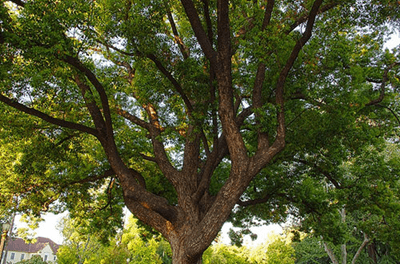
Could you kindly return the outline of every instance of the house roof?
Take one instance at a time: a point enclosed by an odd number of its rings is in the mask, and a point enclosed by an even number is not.
[[[24,239],[18,238],[12,238],[8,241],[7,245],[6,250],[11,251],[23,252],[30,253],[35,253],[43,249],[48,243],[51,248],[54,254],[56,254],[58,250],[59,246],[59,245],[52,241],[51,239],[42,237],[38,237],[35,239],[37,239],[36,243],[30,244],[25,243]]]

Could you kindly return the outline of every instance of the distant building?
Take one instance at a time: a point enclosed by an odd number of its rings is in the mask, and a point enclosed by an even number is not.
[[[30,244],[25,243],[23,239],[19,238],[9,239],[7,246],[3,255],[6,255],[6,262],[2,261],[1,263],[12,264],[16,263],[24,259],[29,259],[35,255],[40,255],[44,261],[51,262],[55,262],[56,258],[56,254],[58,250],[59,245],[55,243],[50,239],[42,237],[38,237],[36,243]]]

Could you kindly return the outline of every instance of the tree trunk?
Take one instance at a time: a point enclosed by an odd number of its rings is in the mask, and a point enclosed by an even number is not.
[[[183,239],[179,235],[175,241],[175,239],[171,241],[170,242],[172,249],[172,263],[175,264],[201,264],[202,262],[202,253],[204,252],[198,253],[189,252],[190,245],[186,245],[190,243],[181,242],[187,240]]]
[[[325,241],[324,244],[324,248],[326,252],[331,260],[333,264],[339,264],[338,260],[337,260],[333,251],[328,245]]]
[[[202,262],[202,254],[198,256],[189,256],[185,254],[185,250],[179,250],[175,249],[174,251],[173,249],[172,263],[175,264],[201,264]]]
[[[369,257],[373,260],[373,263],[377,263],[376,248],[376,244],[374,243],[372,243],[368,245],[367,248],[368,253]]]
[[[343,264],[347,264],[347,251],[346,244],[342,244],[341,247],[342,263]]]
[[[346,243],[343,243],[341,246],[341,252],[342,260],[342,264],[347,264],[347,252]],[[344,223],[346,222],[346,212],[344,207],[338,212],[340,212],[341,218],[341,222]]]

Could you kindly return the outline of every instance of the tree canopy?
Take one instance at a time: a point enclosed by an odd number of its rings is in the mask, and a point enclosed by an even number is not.
[[[227,219],[239,226],[247,226],[252,220],[284,221],[289,213],[303,218],[309,215],[327,215],[344,206],[356,206],[376,194],[384,200],[370,200],[363,204],[375,208],[391,197],[382,194],[398,180],[397,163],[377,154],[389,143],[398,144],[399,49],[384,50],[383,45],[394,28],[399,28],[400,9],[398,1],[329,0],[301,1],[190,0],[88,1],[11,0],[0,2],[0,97],[1,149],[0,194],[1,210],[27,212],[36,215],[43,211],[70,211],[72,216],[87,221],[87,229],[103,229],[104,239],[121,225],[122,207],[126,206],[140,220],[160,232],[171,243],[174,263],[197,263]]]

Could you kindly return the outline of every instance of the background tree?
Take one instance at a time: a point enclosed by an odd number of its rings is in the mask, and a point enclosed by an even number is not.
[[[245,247],[230,246],[220,243],[214,244],[207,249],[204,253],[203,258],[203,264],[214,264],[225,263],[240,264],[251,263],[249,256],[249,250]]]
[[[48,262],[44,261],[40,255],[33,255],[30,259],[22,260],[16,263],[21,264],[48,264]]]
[[[280,263],[294,264],[296,259],[295,253],[295,249],[293,247],[291,242],[292,238],[288,234],[284,235],[271,234],[265,242],[251,250],[250,262],[255,263],[277,264]]]
[[[87,222],[69,218],[65,216],[60,223],[58,228],[59,228],[64,238],[64,241],[57,254],[58,259],[58,263],[84,263],[86,259],[89,259],[92,255],[96,254],[100,254],[104,252],[104,248],[101,242],[101,236],[95,232],[87,230]]]
[[[395,247],[400,241],[390,233],[396,232],[398,224],[398,218],[392,214],[400,210],[398,170],[399,153],[397,147],[392,144],[384,143],[378,150],[371,146],[355,158],[348,157],[345,164],[338,165],[334,170],[329,171],[322,167],[317,168],[331,178],[342,178],[346,186],[334,185],[326,185],[319,188],[310,187],[304,188],[305,192],[298,191],[292,200],[303,204],[296,207],[298,217],[300,230],[312,231],[313,236],[323,245],[333,263],[356,263],[363,252],[367,252],[371,261],[378,264],[379,258],[390,255],[393,259],[398,258]],[[305,171],[301,169],[296,172],[304,178],[304,184],[311,185],[316,182],[309,177],[310,170]],[[310,199],[303,199],[304,196],[321,197],[314,200],[314,204],[307,204]],[[379,244],[382,250],[373,249],[375,245]]]
[[[310,264],[308,263],[317,264],[327,264],[332,263],[328,255],[324,249],[323,244],[319,238],[311,236],[306,236],[300,241],[296,241],[293,246],[295,250],[296,258],[296,262],[294,263],[301,264]]]
[[[123,230],[115,234],[106,244],[102,239],[102,234],[92,232],[87,230],[87,222],[78,222],[74,219],[64,218],[60,227],[65,239],[57,254],[57,263],[83,263],[88,264],[93,263],[163,263],[167,264],[172,262],[172,253],[168,243],[159,234],[155,234],[138,225],[138,220],[130,216]]]
[[[18,155],[9,170],[13,171],[12,178],[2,174],[1,205],[18,195],[20,210],[37,214],[45,210],[62,211],[68,209],[76,217],[88,219],[91,228],[96,229],[106,226],[105,237],[121,226],[122,208],[125,204],[135,216],[161,233],[171,243],[174,263],[197,263],[229,216],[234,223],[242,224],[257,215],[261,219],[269,221],[283,221],[293,200],[292,189],[304,195],[295,203],[311,210],[324,204],[320,187],[326,182],[341,187],[346,186],[346,179],[338,175],[322,173],[344,163],[347,157],[359,155],[370,145],[397,129],[398,52],[381,51],[384,39],[399,22],[398,1],[317,0],[313,1],[180,1],[56,1],[40,0],[30,1],[12,0],[2,2],[0,10],[1,25],[0,36],[1,61],[0,72],[1,130],[2,138]],[[302,164],[304,160],[308,168],[323,171],[304,181],[291,172],[291,164]]]
[[[320,238],[313,236],[308,236],[303,239],[292,244],[296,253],[296,259],[295,263],[301,264],[305,263],[326,264],[334,263],[333,262],[324,248],[324,241]],[[368,263],[391,264],[399,263],[395,259],[392,249],[386,245],[388,243],[375,241],[374,245],[377,257],[375,259],[371,257],[366,247],[365,246],[356,259],[356,263]],[[357,251],[360,247],[362,240],[358,239],[354,235],[347,244],[346,247],[348,259],[348,263],[352,261]],[[326,242],[334,254],[336,260],[340,262],[343,249],[341,245],[336,245],[330,242]]]

